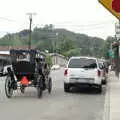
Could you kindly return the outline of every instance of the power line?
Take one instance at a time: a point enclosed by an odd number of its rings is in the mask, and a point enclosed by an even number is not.
[[[87,23],[86,26],[87,26],[91,25],[89,26],[94,25],[109,24],[117,22],[113,20],[111,20],[113,21],[107,20],[109,21],[102,21],[96,22],[98,21],[89,22],[90,24]],[[75,24],[79,22],[80,23],[82,21],[63,21],[61,22],[54,22],[54,24],[59,25],[69,25],[67,24],[74,25],[81,25],[79,24]]]
[[[91,24],[81,25],[80,24],[76,24],[76,22],[80,22],[80,21],[63,21],[63,22],[56,22],[54,23],[55,25],[61,25],[62,26],[63,25],[63,26],[67,26],[68,24],[69,26],[79,27],[80,26],[80,27],[88,27],[88,26],[99,26],[99,25],[108,25],[108,24],[111,24],[111,22],[113,23],[115,23],[116,21],[111,21],[109,20],[109,21],[102,21],[98,23],[95,23],[95,21],[92,23]],[[28,22],[21,22],[21,21],[17,21],[17,20],[10,19],[5,17],[0,17],[1,20],[5,20],[10,22],[14,22],[14,23],[30,24]],[[43,24],[41,25],[40,24],[33,24],[34,26],[45,26]],[[32,13],[32,15],[35,15],[36,13]],[[28,15],[30,15],[30,13],[27,13]],[[70,24],[70,25],[69,25]]]
[[[0,17],[1,20],[4,20],[10,22],[16,23],[21,24],[19,23],[24,24],[29,24],[27,22],[23,22],[11,19],[4,17]]]

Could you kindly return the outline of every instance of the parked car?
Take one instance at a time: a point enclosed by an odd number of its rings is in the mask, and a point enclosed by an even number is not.
[[[8,72],[7,69],[9,66],[12,70],[12,65],[7,65],[3,67],[3,71],[2,75],[4,76],[7,75]]]
[[[99,65],[101,72],[101,76],[102,84],[107,84],[107,80],[108,72],[107,67],[105,61],[99,60]]]
[[[102,83],[100,75],[101,75],[101,71],[99,67],[98,59],[97,58],[89,57],[71,57],[68,62],[66,69],[65,67],[64,76],[64,91],[66,92],[70,92],[70,88],[73,86],[84,86],[82,85],[93,87],[97,87],[97,89],[95,89],[99,92],[102,92]]]
[[[0,76],[3,76],[3,71],[4,67],[2,66],[0,66]]]
[[[2,61],[0,65],[0,76],[3,76],[7,75],[8,71],[7,73],[7,68],[10,67],[12,67],[11,63],[9,59],[6,59],[2,60]]]
[[[60,65],[56,64],[51,67],[52,70],[56,70],[60,69]]]

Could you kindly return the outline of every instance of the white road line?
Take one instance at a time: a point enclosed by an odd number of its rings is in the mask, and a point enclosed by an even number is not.
[[[101,120],[110,120],[110,87],[109,83],[110,79],[110,75],[109,73],[108,80],[106,88],[106,93],[104,106],[103,117],[103,119]]]

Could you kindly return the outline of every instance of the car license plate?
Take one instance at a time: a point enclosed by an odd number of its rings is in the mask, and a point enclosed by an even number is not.
[[[83,79],[79,79],[78,82],[81,83],[85,83],[89,81],[84,79]]]
[[[81,83],[88,83],[88,80],[83,79],[79,79],[73,78],[75,79],[70,79],[70,82],[74,82]]]

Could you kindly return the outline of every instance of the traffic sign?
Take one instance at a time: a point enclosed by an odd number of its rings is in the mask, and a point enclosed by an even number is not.
[[[100,3],[109,11],[116,17],[120,20],[120,0],[99,0]]]
[[[111,48],[108,52],[109,57],[114,58],[114,53],[112,49]]]
[[[112,3],[112,9],[118,13],[120,13],[120,0],[113,0]]]

